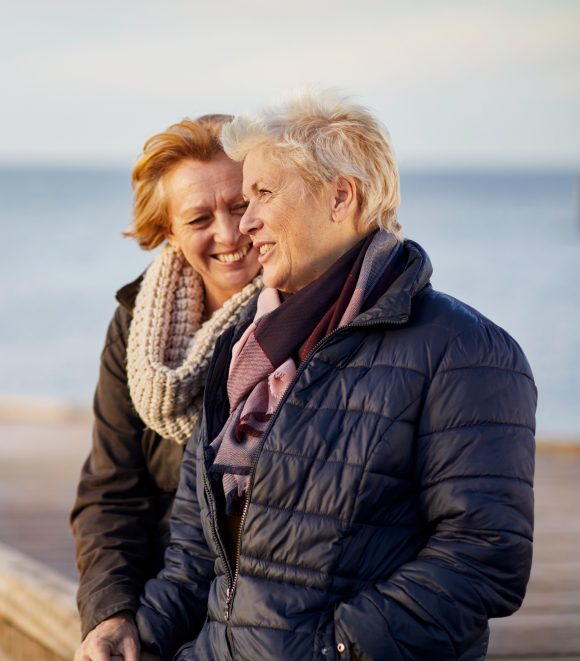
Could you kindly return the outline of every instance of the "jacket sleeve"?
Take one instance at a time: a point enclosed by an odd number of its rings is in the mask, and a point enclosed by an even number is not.
[[[165,566],[156,577],[147,582],[137,617],[142,651],[170,660],[180,646],[196,637],[205,621],[210,585],[215,575],[214,570],[215,557],[210,550],[205,539],[201,521],[203,514],[200,509],[196,485],[196,464],[204,459],[195,456],[198,443],[197,435],[193,435],[186,448],[181,468],[180,479],[171,516],[171,539],[165,554]]]
[[[155,563],[153,559],[157,526],[174,493],[163,493],[152,483],[142,445],[144,425],[133,409],[128,390],[126,371],[126,343],[131,316],[124,308],[118,307],[110,324],[101,360],[99,378],[94,399],[94,418],[92,450],[82,469],[71,520],[76,547],[77,566],[80,574],[78,598],[83,637],[101,621],[123,610],[137,611],[139,596],[146,579],[155,573],[159,560]]]
[[[429,383],[418,425],[416,443],[416,478],[422,513],[433,534],[418,556],[381,581],[337,606],[334,613],[334,643],[347,653],[339,658],[420,660],[428,658],[459,659],[484,639],[480,657],[485,653],[488,618],[506,616],[518,608],[524,596],[532,559],[534,442],[536,391],[529,366],[518,345],[501,329],[491,324],[474,328],[452,339]]]

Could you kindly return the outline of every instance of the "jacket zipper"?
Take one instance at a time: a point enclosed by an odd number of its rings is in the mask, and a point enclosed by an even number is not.
[[[274,423],[279,412],[287,397],[309,362],[315,352],[322,348],[336,335],[342,332],[346,332],[350,329],[378,325],[402,325],[408,320],[407,316],[405,319],[389,321],[373,321],[364,323],[352,324],[336,329],[317,343],[311,350],[299,366],[297,371],[292,380],[284,392],[265,430],[251,471],[246,499],[242,513],[238,534],[238,539],[236,551],[236,559],[233,578],[230,569],[228,577],[231,581],[227,590],[226,606],[224,612],[227,622],[230,616],[239,575],[239,570],[242,532],[250,502],[256,468],[266,437]],[[215,535],[215,528],[212,520],[212,529]],[[220,542],[220,547],[223,552],[223,547]]]
[[[238,529],[236,549],[235,564],[233,578],[230,586],[227,591],[227,596],[225,612],[226,621],[230,619],[231,609],[239,575],[240,553],[241,533],[248,509],[249,501],[248,497],[246,497],[240,520],[240,524]]]
[[[227,597],[227,603],[229,605],[230,597],[230,591],[234,581],[226,551],[216,529],[216,524],[217,516],[215,512],[215,500],[211,491],[211,488],[207,479],[207,473],[204,465],[203,472],[203,478],[205,491],[209,501],[211,503],[210,522],[213,540],[217,548],[224,563],[228,580]],[[224,612],[226,619],[229,619],[229,607],[227,604]]]

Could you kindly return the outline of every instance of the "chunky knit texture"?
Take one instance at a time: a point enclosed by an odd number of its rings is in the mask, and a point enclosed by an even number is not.
[[[216,340],[222,332],[239,320],[240,312],[261,286],[261,279],[257,278],[231,297],[203,324],[204,294],[201,278],[180,253],[167,244],[156,257],[145,274],[135,305],[134,314],[129,333],[127,352],[127,368],[129,389],[133,405],[144,423],[163,437],[182,444],[187,441],[200,414],[206,373]]]

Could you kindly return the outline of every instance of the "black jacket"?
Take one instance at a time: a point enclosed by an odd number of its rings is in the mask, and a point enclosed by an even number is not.
[[[373,308],[321,341],[301,366],[268,425],[251,478],[248,509],[243,519],[238,567],[228,564],[219,523],[220,494],[207,477],[206,449],[228,415],[225,382],[233,335],[227,332],[216,351],[208,379],[201,441],[192,438],[186,450],[171,524],[172,542],[167,551],[164,571],[148,583],[137,618],[144,649],[169,659],[181,643],[180,659],[293,659],[482,659],[487,646],[489,618],[508,615],[518,608],[525,593],[532,557],[535,386],[524,353],[509,335],[469,306],[430,288],[430,260],[418,245],[407,241],[407,268]]]
[[[157,573],[163,564],[163,554],[169,538],[169,513],[177,485],[183,446],[162,438],[144,424],[134,409],[128,392],[126,368],[126,347],[133,306],[141,282],[140,278],[117,292],[118,307],[109,326],[101,359],[99,379],[94,398],[94,418],[92,450],[82,469],[76,501],[71,516],[80,580],[78,599],[83,637],[101,621],[122,610],[136,611],[145,581]]]

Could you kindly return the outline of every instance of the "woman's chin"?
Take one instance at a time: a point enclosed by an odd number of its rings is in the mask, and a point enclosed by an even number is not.
[[[241,290],[246,284],[253,280],[258,273],[260,269],[240,269],[238,270],[233,270],[223,275],[222,281],[227,289],[234,287]]]
[[[264,286],[268,288],[276,289],[280,289],[280,285],[279,281],[275,276],[275,274],[269,273],[267,269],[264,269],[262,276]]]

